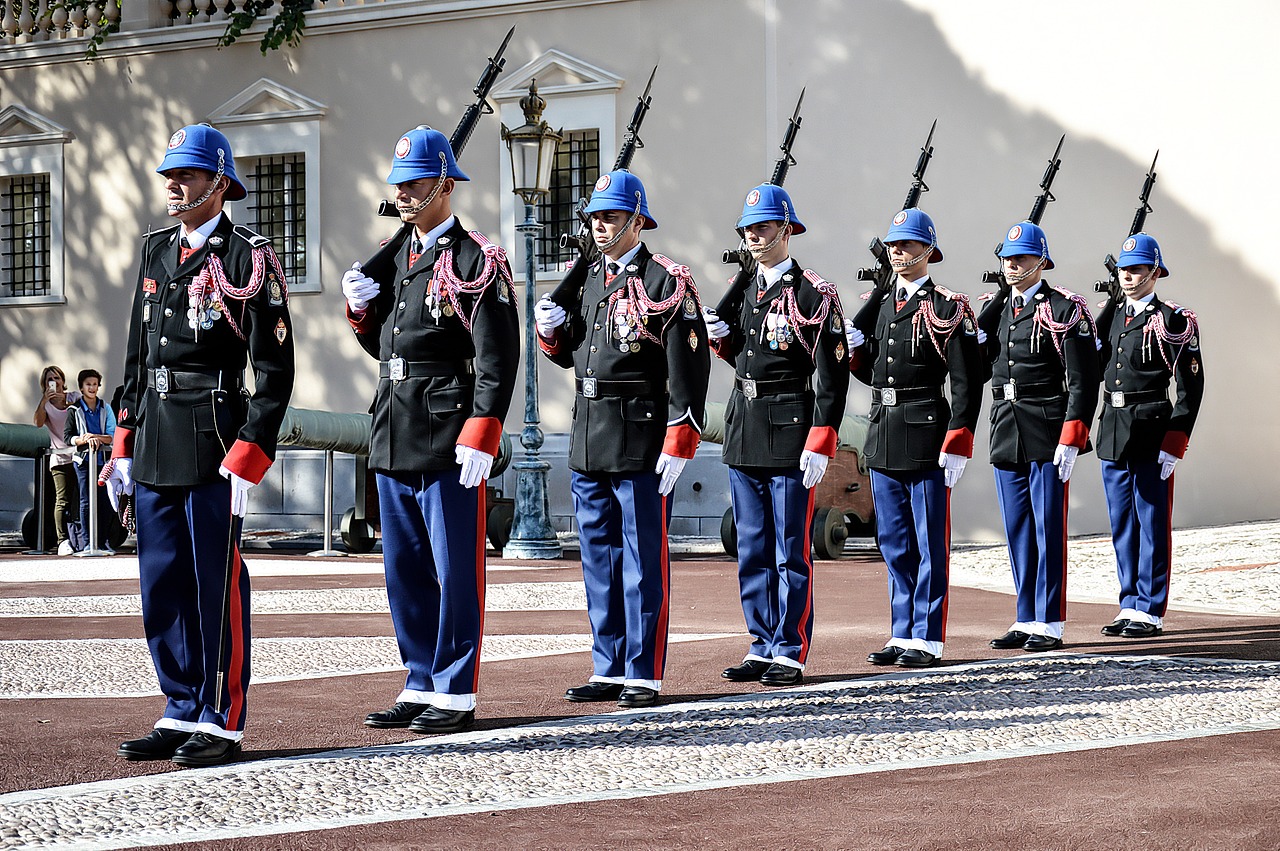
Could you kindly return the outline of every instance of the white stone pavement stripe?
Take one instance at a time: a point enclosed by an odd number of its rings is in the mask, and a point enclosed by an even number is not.
[[[0,849],[46,847],[100,849],[278,834],[372,823],[860,774],[1280,728],[1280,664],[1150,657],[1130,658],[1052,655],[1030,659],[983,663],[848,682],[408,742],[400,744],[0,795]]]
[[[253,590],[251,606],[254,614],[385,613],[389,611],[386,590],[382,588],[338,588],[301,590]],[[0,598],[0,617],[54,617],[141,616],[140,596],[132,595]],[[586,611],[584,584],[579,582],[514,583],[490,584],[486,590],[486,611],[546,611],[557,610]]]
[[[146,643],[143,639],[0,640],[0,699],[140,697],[160,694]],[[253,640],[251,661],[254,683],[277,682],[403,670],[394,637],[328,637],[324,638],[257,638]],[[589,634],[486,635],[482,647],[482,663],[590,651],[591,643]],[[679,643],[739,636],[727,634],[671,634],[670,642]]]

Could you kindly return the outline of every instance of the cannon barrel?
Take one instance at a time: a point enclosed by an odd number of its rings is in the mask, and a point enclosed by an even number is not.
[[[844,415],[838,433],[838,450],[856,450],[860,467],[865,473],[865,464],[862,458],[862,453],[869,427],[869,421],[866,416],[856,415]],[[726,403],[706,403],[707,422],[702,432],[702,439],[714,443],[723,444]]]
[[[0,423],[0,454],[29,458],[37,458],[50,447],[50,434],[46,428],[27,424],[9,423]]]

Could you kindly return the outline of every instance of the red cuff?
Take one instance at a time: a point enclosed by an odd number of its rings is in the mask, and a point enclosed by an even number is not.
[[[834,456],[838,443],[838,434],[835,428],[829,427],[812,427],[808,435],[804,449],[830,457]]]
[[[133,458],[134,434],[133,429],[125,428],[118,426],[114,433],[112,448],[112,458]]]
[[[724,344],[726,338],[721,338],[717,339],[709,339],[708,344],[717,357],[727,362],[732,363],[731,356],[727,348]]]
[[[237,439],[221,464],[232,472],[255,485],[259,484],[273,462],[257,444]]]
[[[1180,459],[1185,455],[1189,440],[1189,436],[1183,432],[1171,431],[1166,434],[1161,446],[1161,450]]]
[[[849,351],[849,368],[850,372],[856,372],[861,365],[862,361],[862,348],[858,347]]]
[[[1087,443],[1088,439],[1089,429],[1082,421],[1072,420],[1064,423],[1060,435],[1059,444],[1073,446],[1079,449],[1083,449]]]
[[[349,323],[354,330],[358,333],[368,333],[375,330],[375,326],[373,312],[367,308],[359,313],[353,312],[349,304],[346,307],[346,316]]]
[[[701,438],[699,432],[687,423],[667,428],[665,439],[662,452],[669,455],[688,459],[693,457]]]
[[[554,337],[549,339],[544,337],[540,334],[536,334],[538,343],[541,350],[548,355],[554,355],[559,353],[562,345],[562,336],[557,328]]]
[[[494,457],[498,456],[502,432],[502,422],[496,418],[490,417],[471,417],[466,420],[459,436],[457,443],[486,453]]]
[[[946,453],[971,458],[973,453],[973,432],[968,429],[957,429],[947,432],[941,451]]]

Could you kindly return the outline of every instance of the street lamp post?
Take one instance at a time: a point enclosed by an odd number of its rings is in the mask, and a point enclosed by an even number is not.
[[[535,204],[538,198],[549,194],[550,174],[561,135],[541,118],[547,102],[537,94],[536,80],[531,82],[528,94],[520,100],[526,124],[513,130],[503,127],[503,138],[509,148],[512,164],[514,192],[524,200],[525,218],[517,227],[525,242],[525,419],[520,441],[525,450],[524,458],[512,464],[517,480],[512,534],[502,553],[505,558],[528,559],[548,559],[561,557],[562,549],[550,521],[547,480],[550,464],[538,456],[545,438],[539,424],[537,368],[539,352],[534,321],[536,298],[536,240],[543,227],[536,219]]]

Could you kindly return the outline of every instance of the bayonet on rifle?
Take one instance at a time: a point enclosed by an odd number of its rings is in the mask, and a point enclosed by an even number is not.
[[[917,162],[913,175],[913,182],[909,190],[903,205],[903,209],[908,209],[918,207],[921,194],[930,190],[924,182],[924,177],[934,150],[931,144],[937,122],[936,118],[932,125]]]
[[[1061,164],[1060,154],[1066,137],[1063,133],[1058,143],[1039,184],[1041,192],[1034,201],[1028,220],[1036,225],[1040,224],[1048,204],[1056,199],[1051,192],[1051,188]],[[983,272],[981,279],[984,284],[996,284],[1002,289],[1008,286],[1000,260],[1000,252],[1003,246],[1003,240],[995,246],[994,253],[997,258],[997,271]]]
[[[1157,177],[1155,167],[1159,154],[1157,150],[1148,171],[1140,194],[1138,206],[1129,232],[1129,237],[1144,230],[1146,214],[1154,211],[1148,203]],[[1114,256],[1108,253],[1104,259],[1104,264],[1109,274],[1108,280],[1095,281],[1094,288],[1095,292],[1105,292],[1114,300],[1118,300],[1121,292],[1119,280],[1119,270]]]
[[[876,260],[875,267],[860,269],[857,274],[857,280],[873,282],[876,288],[885,291],[889,289],[895,273],[890,262],[887,248],[879,237],[874,237],[868,247]],[[903,210],[917,207],[921,195],[930,189],[924,182],[924,177],[933,153],[932,140],[938,121],[934,119],[912,175],[912,182],[903,205]]]

